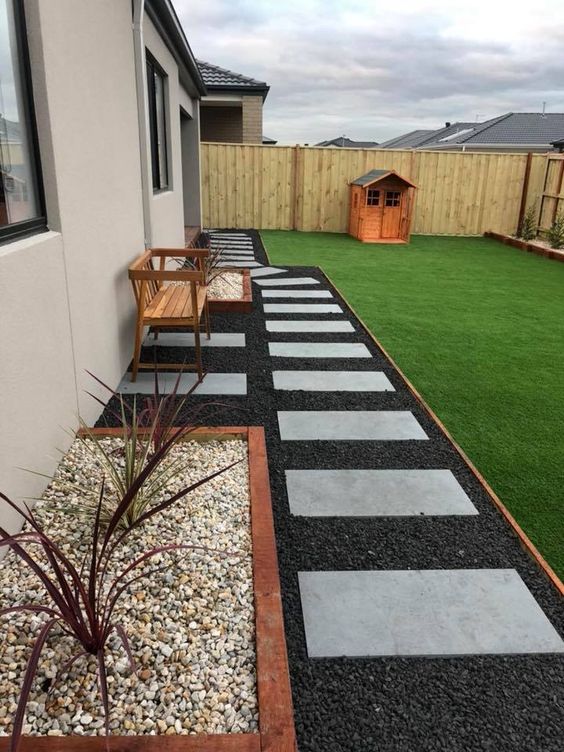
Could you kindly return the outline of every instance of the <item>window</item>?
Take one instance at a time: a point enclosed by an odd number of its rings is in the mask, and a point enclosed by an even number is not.
[[[0,242],[17,238],[46,228],[46,222],[41,181],[29,67],[28,51],[22,0],[0,0]]]
[[[366,206],[379,206],[380,198],[380,191],[376,189],[369,188],[367,191],[367,195]]]
[[[401,193],[398,191],[387,191],[385,199],[385,207],[395,207],[400,206],[400,199]]]
[[[147,81],[150,129],[153,187],[155,192],[167,189],[169,185],[167,150],[167,137],[166,130],[167,126],[166,113],[166,76],[152,57],[147,52]]]

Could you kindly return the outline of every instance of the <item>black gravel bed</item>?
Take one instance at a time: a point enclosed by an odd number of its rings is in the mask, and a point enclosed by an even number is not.
[[[560,752],[563,748],[564,702],[564,655],[484,656],[441,658],[308,659],[306,650],[297,575],[302,570],[515,568],[557,630],[564,634],[564,611],[561,597],[535,564],[461,458],[412,395],[395,370],[343,304],[344,317],[353,323],[355,334],[266,334],[259,285],[253,285],[253,311],[249,314],[213,314],[212,332],[240,331],[246,334],[248,348],[209,348],[203,354],[206,370],[248,373],[248,397],[192,397],[193,405],[215,402],[207,409],[210,425],[245,424],[265,426],[298,743],[301,752],[470,752],[488,750],[515,752]],[[402,518],[298,518],[289,514],[284,469],[313,468],[402,468],[450,468],[479,511],[479,516],[445,518],[423,516]],[[411,410],[429,437],[429,441],[367,442],[280,442],[276,410],[323,410]],[[338,393],[274,392],[271,370],[384,370],[396,391],[377,393]],[[269,358],[269,341],[325,341],[364,342],[374,357],[366,360]],[[168,354],[162,350],[159,361],[190,359],[190,348],[176,348]],[[295,267],[290,274],[317,277],[322,283],[319,288],[330,286],[317,268]],[[268,263],[257,232],[245,231],[254,239],[256,257]],[[114,425],[110,402],[98,425]],[[303,315],[271,315],[267,318],[290,319],[307,318]]]

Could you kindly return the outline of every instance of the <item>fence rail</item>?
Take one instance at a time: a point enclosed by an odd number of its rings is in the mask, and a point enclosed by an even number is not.
[[[534,201],[541,203],[542,194],[546,192],[546,175],[549,155],[533,154],[527,171],[527,154],[485,153],[297,147],[203,143],[202,148],[203,221],[205,226],[268,229],[294,229],[306,231],[347,232],[350,181],[372,168],[393,169],[417,185],[412,232],[427,234],[479,235],[486,231],[515,233],[521,210]]]

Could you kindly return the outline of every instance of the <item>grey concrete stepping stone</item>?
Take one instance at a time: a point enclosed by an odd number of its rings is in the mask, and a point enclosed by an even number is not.
[[[468,570],[347,571],[299,572],[299,581],[308,653],[310,657],[367,656],[444,656],[485,654],[564,653],[564,643],[551,624],[516,571],[512,569],[472,569]]]
[[[255,279],[256,284],[265,287],[272,287],[276,285],[280,286],[285,285],[319,285],[319,280],[312,277],[285,277],[282,279]]]
[[[187,332],[160,332],[157,340],[155,340],[152,334],[148,334],[143,342],[143,346],[174,347],[194,347],[194,334]],[[209,341],[203,332],[200,339],[201,347],[245,347],[245,333],[212,333]]]
[[[273,371],[273,380],[274,388],[278,390],[293,390],[323,392],[328,391],[371,392],[388,391],[395,391],[392,385],[384,374],[378,371],[321,371],[317,370],[301,371]]]
[[[221,257],[230,256],[243,256],[246,258],[254,256],[254,251],[250,250],[230,249],[222,249],[220,255]]]
[[[434,469],[333,470],[286,470],[286,480],[290,509],[293,515],[320,517],[331,516],[354,517],[378,516],[449,515],[478,515],[476,509],[450,470]]]
[[[329,332],[333,333],[344,332],[353,332],[355,331],[352,325],[349,321],[312,321],[304,320],[300,321],[272,320],[266,320],[266,329],[270,332],[322,332],[320,333]]]
[[[328,290],[261,290],[262,296],[264,298],[333,298],[332,293]]]
[[[317,440],[375,440],[391,441],[398,440],[428,440],[427,436],[411,412],[407,411],[278,411],[278,419],[281,439],[294,441]]]
[[[287,273],[287,270],[282,268],[277,268],[270,266],[265,266],[264,268],[256,271],[250,275],[254,278],[259,277],[272,276],[283,273]]]
[[[243,256],[239,255],[235,256],[225,254],[221,254],[221,261],[238,262],[251,262],[255,261],[254,256]]]
[[[260,267],[263,265],[255,261],[251,260],[252,261],[232,261],[234,262],[222,261],[218,262],[217,266],[223,268],[227,267],[240,268],[242,267],[247,268]]]
[[[204,378],[201,384],[194,390],[194,394],[211,395],[247,395],[247,375],[240,373],[208,373]],[[136,382],[130,382],[130,373],[126,373],[116,390],[120,393],[126,393],[154,394],[154,372],[144,372],[138,374]],[[159,372],[159,389],[162,394],[170,393],[173,389],[179,373]],[[194,384],[198,380],[195,373],[182,373],[177,394],[185,394]]]
[[[264,313],[306,313],[317,314],[324,313],[331,314],[343,312],[340,306],[336,304],[310,303],[300,304],[302,303],[263,303]]]
[[[372,356],[367,347],[362,343],[307,342],[271,342],[269,345],[269,353],[272,357],[305,358],[371,358]]]
[[[253,245],[234,245],[218,244],[216,245],[212,244],[212,250],[224,251],[225,252],[230,252],[234,251],[246,253],[254,253]]]

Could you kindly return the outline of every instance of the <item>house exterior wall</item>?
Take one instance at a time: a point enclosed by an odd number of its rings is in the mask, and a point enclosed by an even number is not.
[[[0,435],[0,489],[16,500],[39,494],[46,483],[16,468],[21,466],[50,474],[57,465],[57,447],[64,450],[71,441],[65,430],[77,428],[77,411],[92,425],[101,409],[83,390],[95,387],[85,368],[115,387],[131,360],[135,306],[127,271],[128,264],[145,248],[140,144],[130,0],[25,0],[37,126],[50,231],[0,245],[0,317],[3,341],[0,362],[0,412],[4,429]],[[169,75],[170,135],[171,191],[150,197],[153,244],[183,244],[184,207],[180,128],[180,100],[188,109],[187,92],[181,92],[175,62],[152,25],[145,19],[146,44]],[[20,525],[19,516],[0,506],[0,523],[13,531]]]
[[[243,126],[242,143],[250,143],[261,144],[263,135],[262,115],[263,101],[262,96],[249,96],[243,96],[242,108],[243,112]]]
[[[202,105],[200,113],[201,140],[205,142],[238,143],[243,143],[243,110],[242,106],[208,106]]]

